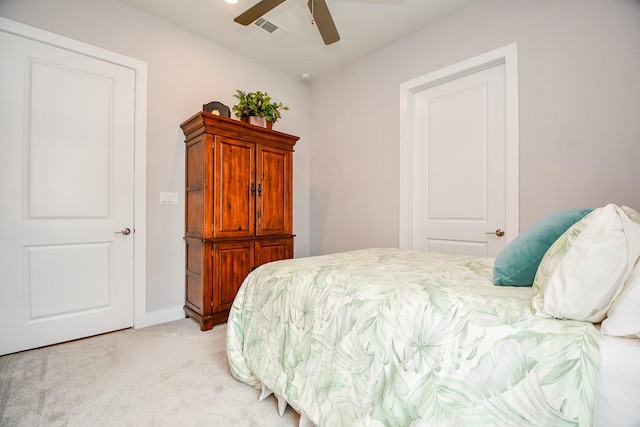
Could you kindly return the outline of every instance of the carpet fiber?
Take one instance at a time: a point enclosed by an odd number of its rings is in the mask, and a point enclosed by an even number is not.
[[[281,418],[278,414],[276,400],[272,397],[258,403],[260,391],[234,380],[229,371],[225,347],[226,325],[218,325],[208,332],[201,332],[198,325],[190,318],[136,330],[130,329],[57,345],[0,357],[0,426],[226,426],[298,426],[299,416],[289,407]]]

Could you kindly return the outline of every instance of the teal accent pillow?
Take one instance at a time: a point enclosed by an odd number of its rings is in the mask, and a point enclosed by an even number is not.
[[[551,214],[533,225],[522,233],[507,245],[498,255],[494,264],[494,284],[500,286],[532,286],[538,267],[544,255],[552,244],[570,227],[591,212],[594,208],[570,208]]]

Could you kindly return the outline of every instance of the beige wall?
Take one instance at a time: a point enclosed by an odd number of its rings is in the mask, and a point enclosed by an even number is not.
[[[519,59],[520,141],[520,225],[522,230],[546,214],[565,207],[603,205],[609,202],[628,205],[640,209],[640,13],[640,1],[634,0],[485,0],[449,17],[426,29],[360,60],[314,83],[312,87],[312,131],[314,142],[311,153],[311,255],[364,247],[398,245],[399,127],[399,84],[482,53],[517,42]]]
[[[233,106],[235,89],[266,91],[276,99],[283,101],[291,108],[275,126],[277,130],[301,136],[294,157],[294,225],[296,256],[308,255],[308,206],[310,131],[310,86],[236,53],[179,29],[114,0],[1,0],[0,16],[11,19],[144,61],[148,64],[147,195],[147,312],[151,322],[176,319],[181,316],[184,299],[184,253],[183,230],[184,140],[179,124],[202,108],[202,103],[217,100]],[[159,192],[179,192],[180,206],[159,205]]]

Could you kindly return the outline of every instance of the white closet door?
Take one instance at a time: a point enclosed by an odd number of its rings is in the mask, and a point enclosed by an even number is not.
[[[135,70],[117,64],[7,32],[0,32],[0,60],[4,74],[0,82],[0,140],[3,146],[0,161],[0,266],[0,355],[133,326],[133,199]]]
[[[481,256],[495,255],[504,245],[505,239],[490,232],[505,228],[505,185],[506,174],[504,63],[465,75],[422,90],[414,95],[414,135],[417,141],[413,158],[414,182],[414,221],[413,248],[439,252],[471,254]]]

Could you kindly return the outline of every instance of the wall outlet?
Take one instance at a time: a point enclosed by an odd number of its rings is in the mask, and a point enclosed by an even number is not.
[[[160,192],[160,204],[171,205],[177,205],[178,203],[178,193],[162,192]]]

